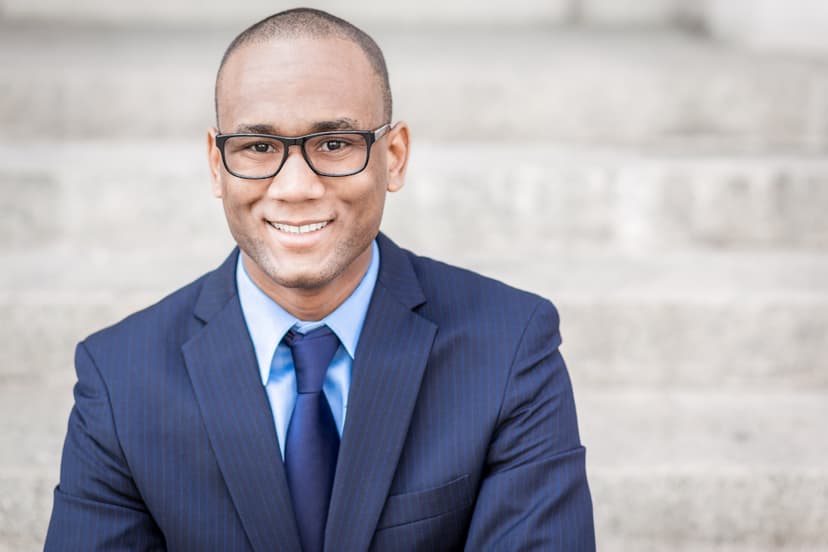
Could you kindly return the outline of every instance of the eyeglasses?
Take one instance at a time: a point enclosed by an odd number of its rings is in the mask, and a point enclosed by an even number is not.
[[[215,139],[216,145],[221,153],[224,165],[228,172],[236,177],[248,179],[264,179],[271,178],[279,172],[287,159],[289,147],[295,145],[300,147],[303,156],[311,169],[320,176],[340,177],[354,175],[364,170],[368,164],[371,146],[385,135],[391,128],[391,124],[385,124],[372,131],[351,130],[319,132],[296,137],[287,137],[265,134],[218,134]]]

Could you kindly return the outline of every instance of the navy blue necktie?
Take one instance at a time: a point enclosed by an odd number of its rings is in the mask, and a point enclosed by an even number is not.
[[[301,542],[304,552],[317,552],[323,549],[325,527],[335,472],[339,445],[339,434],[328,402],[322,390],[327,369],[339,345],[339,340],[326,325],[304,335],[290,330],[283,340],[291,350],[296,374],[297,397],[287,432],[285,451],[285,468]]]

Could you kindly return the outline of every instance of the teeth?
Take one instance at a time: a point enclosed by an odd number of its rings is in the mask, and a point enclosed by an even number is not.
[[[325,227],[328,223],[327,221],[316,223],[298,226],[291,225],[272,222],[271,225],[277,229],[284,232],[296,234],[301,234],[319,230]]]

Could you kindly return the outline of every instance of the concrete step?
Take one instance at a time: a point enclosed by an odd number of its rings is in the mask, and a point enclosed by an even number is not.
[[[39,381],[13,382],[3,381],[0,385],[0,482],[0,552],[33,551],[42,550],[52,506],[52,492],[59,479],[59,462],[69,414],[73,401],[71,384],[64,381],[49,381],[48,377]]]
[[[684,249],[763,249],[772,248],[822,250],[828,246],[828,221],[818,206],[828,204],[828,156],[807,157],[773,156],[729,156],[687,153],[642,155],[621,151],[555,147],[548,144],[518,145],[508,148],[491,145],[459,145],[455,149],[442,144],[425,144],[415,148],[408,187],[390,200],[385,221],[389,229],[421,247],[440,242],[447,252],[473,250],[481,247],[509,250],[524,242],[530,249],[573,249],[599,246],[627,252]]]
[[[237,32],[273,13],[297,6],[287,2],[260,0],[249,0],[240,4],[216,2],[206,4],[197,0],[178,0],[172,3],[161,0],[146,0],[140,3],[103,2],[99,0],[81,0],[69,5],[59,0],[4,0],[0,16],[10,22],[24,21],[61,22],[125,26],[142,25],[183,27],[204,26],[226,28],[237,28]],[[359,1],[343,3],[332,0],[315,0],[312,7],[328,11],[361,26],[398,25],[527,25],[559,24],[571,20],[577,0],[522,0],[508,4],[475,2],[471,0],[457,0],[448,4],[437,0],[422,0],[416,3]],[[638,19],[660,21],[669,20],[673,0],[657,0],[656,4],[667,4],[639,11]],[[593,8],[590,13],[597,12],[596,16],[606,19],[607,11]]]
[[[828,523],[828,441],[814,437],[824,433],[823,421],[828,415],[828,397],[825,393],[661,392],[577,392],[583,442],[588,446],[588,466],[594,501],[598,539],[602,550],[713,550],[717,551],[776,550],[818,550],[828,546],[828,536],[823,529]],[[68,383],[42,385],[28,380],[0,387],[0,440],[0,509],[0,540],[23,545],[42,542],[51,504],[51,490],[57,479],[57,468],[71,391]]]
[[[710,550],[728,552],[755,550],[825,550],[828,546],[828,469],[828,441],[818,436],[825,436],[824,421],[828,412],[828,396],[824,393],[745,393],[741,392],[587,393],[577,393],[582,438],[587,447],[599,549],[614,551]]]
[[[57,469],[22,474],[14,471],[0,470],[0,552],[29,552],[42,551],[52,506],[52,492],[57,482]],[[3,446],[15,446],[4,439]]]
[[[679,390],[594,390],[575,387],[582,438],[589,451],[589,466],[609,474],[619,475],[648,469],[655,473],[696,473],[703,475],[706,470],[737,474],[749,470],[770,472],[788,469],[793,473],[827,472],[825,463],[828,458],[828,440],[818,437],[825,436],[824,420],[828,419],[828,392],[807,390],[795,392],[773,390],[751,392],[743,389]]]
[[[712,0],[703,3],[697,2],[684,2],[680,0],[614,0],[609,2],[605,0],[574,0],[575,20],[581,24],[603,27],[620,28],[639,28],[647,26],[672,26],[699,29],[705,25]]]
[[[828,257],[786,253],[738,255],[707,253],[634,258],[615,255],[559,255],[546,257],[458,258],[447,259],[552,299],[559,308],[562,320],[563,350],[576,384],[589,388],[710,389],[828,389]],[[79,245],[74,250],[29,252],[7,256],[11,269],[0,275],[0,326],[9,330],[0,336],[0,382],[52,379],[70,381],[74,345],[83,337],[151,303],[217,265],[226,251],[211,257],[189,252],[124,252],[120,255],[100,255]]]
[[[701,153],[640,155],[616,149],[568,148],[548,143],[529,145],[456,144],[417,141],[413,150],[407,185],[400,193],[389,197],[383,228],[400,240],[440,256],[479,255],[516,251],[553,252],[601,248],[632,253],[684,250],[828,250],[828,220],[822,207],[828,203],[828,156],[724,156]],[[228,242],[220,201],[212,199],[204,149],[194,142],[70,143],[43,142],[0,146],[0,251],[84,244],[90,250],[223,250]]]
[[[714,0],[706,2],[705,25],[714,36],[730,41],[738,42],[752,48],[791,52],[796,52],[825,57],[828,53],[828,42],[825,38],[828,25],[828,10],[825,3],[819,0]]]
[[[387,55],[396,101],[396,117],[411,122],[415,135],[433,140],[484,141],[500,146],[515,140],[555,140],[569,143],[614,144],[683,150],[690,145],[703,145],[713,151],[827,151],[828,140],[828,66],[823,60],[745,52],[674,31],[615,32],[594,30],[496,29],[472,26],[455,28],[379,29],[375,34]],[[78,138],[199,137],[213,121],[212,83],[222,52],[237,30],[100,28],[6,24],[0,31],[0,72],[11,76],[0,80],[0,127],[4,140],[26,138],[74,139]]]
[[[608,473],[594,469],[589,476],[593,496],[598,550],[610,552],[662,552],[666,550],[680,552],[819,552],[828,549],[825,527],[828,522],[825,512],[828,507],[828,472],[820,469],[800,471],[784,469],[767,471],[750,469],[687,471],[678,470],[662,471],[645,470],[619,473]]]
[[[316,0],[314,7],[329,11],[358,25],[367,27],[423,25],[440,26],[456,25],[505,26],[516,25],[529,26],[574,24],[619,27],[700,25],[705,15],[705,7],[676,0],[613,0],[523,0],[509,4],[475,2],[464,0],[449,3],[427,0],[415,3],[399,2],[374,3],[364,0],[344,4],[326,0]],[[239,30],[272,13],[292,6],[261,0],[250,0],[240,5],[213,3],[205,5],[194,0],[179,0],[172,4],[158,0],[148,0],[140,5],[89,0],[80,1],[70,6],[59,0],[5,0],[0,15],[9,22],[28,21],[98,24],[114,26],[123,25],[238,27]]]

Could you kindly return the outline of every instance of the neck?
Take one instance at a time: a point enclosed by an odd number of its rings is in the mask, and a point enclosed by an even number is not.
[[[267,295],[286,311],[293,316],[303,321],[319,321],[337,309],[353,292],[358,286],[367,271],[371,261],[373,245],[369,245],[344,271],[322,286],[310,288],[286,287],[278,284],[265,274],[255,262],[242,252],[244,267],[253,282]]]

